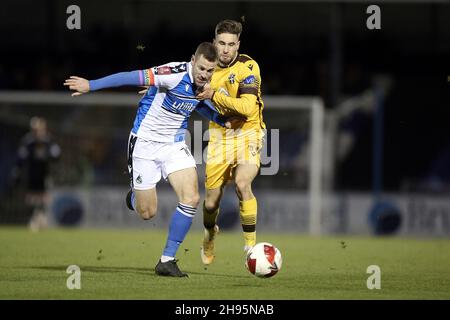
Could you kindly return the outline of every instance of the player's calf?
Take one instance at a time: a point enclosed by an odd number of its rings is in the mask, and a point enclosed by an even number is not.
[[[151,219],[156,215],[157,209],[157,203],[156,192],[154,188],[149,190],[133,190],[131,194],[127,195],[127,206],[131,207],[140,215],[142,219],[147,220]]]

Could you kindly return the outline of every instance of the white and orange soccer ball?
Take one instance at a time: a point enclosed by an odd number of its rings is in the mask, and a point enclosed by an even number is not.
[[[262,242],[255,245],[252,249],[248,251],[245,264],[248,270],[254,275],[258,277],[266,278],[274,276],[281,268],[282,264],[282,259],[281,252],[273,245],[266,242]]]

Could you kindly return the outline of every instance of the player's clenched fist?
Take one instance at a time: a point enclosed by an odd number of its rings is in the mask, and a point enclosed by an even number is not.
[[[72,92],[72,96],[77,96],[90,91],[89,81],[86,79],[80,77],[74,76],[70,76],[70,78],[65,80],[64,85],[64,86],[68,86],[70,90],[77,91],[73,93]]]

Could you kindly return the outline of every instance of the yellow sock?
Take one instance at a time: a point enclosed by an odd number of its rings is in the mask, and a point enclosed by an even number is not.
[[[244,238],[246,246],[254,246],[256,243],[256,232],[257,210],[257,203],[256,198],[252,198],[252,199],[244,201],[240,201],[240,218],[243,230]]]
[[[217,221],[217,217],[219,213],[219,208],[212,212],[207,210],[205,206],[205,203],[203,203],[203,221],[204,227],[208,229],[212,229],[216,223]]]

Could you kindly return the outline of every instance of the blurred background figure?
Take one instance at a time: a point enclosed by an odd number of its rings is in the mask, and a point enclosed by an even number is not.
[[[30,230],[37,231],[44,229],[48,226],[48,220],[46,212],[48,201],[47,186],[48,188],[49,169],[51,162],[56,160],[60,157],[61,151],[60,147],[52,139],[48,130],[46,119],[41,117],[33,117],[30,121],[30,131],[23,137],[17,152],[17,163],[13,173],[14,178],[16,185],[21,184],[26,189],[25,198],[26,204],[32,208],[32,215],[29,224]]]

